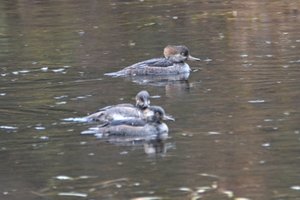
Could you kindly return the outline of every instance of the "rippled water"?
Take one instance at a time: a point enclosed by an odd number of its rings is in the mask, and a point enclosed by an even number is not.
[[[146,199],[227,199],[300,199],[300,124],[300,78],[300,25],[300,4],[296,1],[151,1],[20,1],[0,1],[0,154],[2,162],[0,169],[0,199]],[[63,118],[81,117],[107,105],[127,102],[132,103],[137,92],[144,89],[159,98],[152,99],[152,104],[164,107],[167,112],[176,118],[176,122],[168,122],[170,138],[162,143],[142,145],[118,144],[79,134],[95,124],[67,122]],[[111,78],[103,75],[142,60],[161,56],[163,47],[168,44],[186,44],[190,49],[192,55],[202,59],[201,63],[189,63],[193,70],[187,81],[167,80],[162,81],[140,78]],[[158,150],[157,154],[149,153],[154,149]]]

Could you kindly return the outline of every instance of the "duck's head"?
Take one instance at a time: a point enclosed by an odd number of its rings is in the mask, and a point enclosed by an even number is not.
[[[142,91],[141,91],[137,94],[135,98],[136,100],[136,106],[141,109],[145,109],[149,107],[150,105],[150,99],[149,101],[150,96],[148,92],[144,90]]]
[[[200,61],[200,59],[192,56],[189,54],[189,50],[186,46],[182,45],[177,46],[171,45],[169,45],[164,48],[164,54],[165,58],[166,58],[172,61],[177,63],[179,62],[183,62],[187,60],[196,61]]]
[[[164,109],[162,107],[158,106],[150,106],[149,109],[150,110],[154,113],[152,114],[154,115],[148,116],[147,121],[150,122],[154,122],[159,123],[163,121],[164,120],[175,121],[174,118],[171,117],[166,115]]]

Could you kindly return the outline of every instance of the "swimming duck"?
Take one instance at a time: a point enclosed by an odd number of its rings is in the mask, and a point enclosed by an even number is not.
[[[97,112],[85,117],[86,121],[99,121],[106,122],[114,120],[122,120],[126,119],[143,118],[148,114],[152,114],[147,109],[150,105],[150,99],[149,101],[150,96],[148,92],[144,90],[138,93],[135,98],[136,102],[136,105],[128,104],[119,104],[111,106],[109,106],[99,109],[98,112]]]
[[[161,137],[162,135],[167,136],[169,130],[167,125],[162,120],[170,120],[165,114],[165,112],[163,108],[159,106],[152,106],[148,108],[153,111],[153,115],[147,117],[146,120],[137,119],[119,120],[112,121],[93,129],[95,132],[97,137],[109,137],[113,136],[120,137],[137,137],[154,138],[158,136]]]
[[[176,46],[172,45],[169,45],[164,48],[164,57],[160,58],[155,58],[137,63],[127,67],[119,71],[110,73],[106,73],[105,75],[114,76],[125,76],[148,75],[172,75],[176,74],[189,73],[191,70],[189,66],[185,61],[189,60],[194,61],[200,61],[200,59],[195,57],[191,56],[187,47],[183,45]]]

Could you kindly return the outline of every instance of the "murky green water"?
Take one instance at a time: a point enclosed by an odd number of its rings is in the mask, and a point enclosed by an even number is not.
[[[20,1],[0,1],[0,159],[0,199],[136,199],[144,197],[155,199],[249,199],[253,200],[270,199],[300,199],[300,78],[300,4],[296,1],[150,1]],[[142,146],[115,145],[80,133],[92,124],[63,122],[63,118],[83,116],[107,105],[134,101],[135,93],[144,89],[161,98],[151,100],[153,104],[160,105],[176,118],[176,122],[168,122],[170,138],[164,143],[167,152],[148,156]],[[186,44],[193,55],[202,59],[201,63],[189,63],[194,70],[187,81],[146,82],[131,79],[105,77],[104,73],[118,70],[133,63],[149,58],[161,56],[163,47],[168,44]]]

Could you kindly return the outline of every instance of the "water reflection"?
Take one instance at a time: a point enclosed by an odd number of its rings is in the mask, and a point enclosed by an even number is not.
[[[134,82],[135,83],[142,85],[160,86],[175,85],[179,83],[186,83],[190,75],[190,73],[180,73],[182,74],[170,75],[157,75],[151,76],[153,75],[141,76],[133,76],[124,78],[125,80]]]
[[[163,155],[170,149],[174,147],[175,146],[171,143],[166,141],[170,138],[169,137],[167,133],[154,135],[136,136],[125,136],[103,135],[103,134],[99,132],[97,127],[93,127],[81,132],[82,135],[92,135],[94,136],[98,139],[109,143],[114,145],[121,146],[139,147],[143,147],[144,152],[148,155]]]
[[[170,143],[166,143],[165,139],[156,138],[158,139],[148,141],[144,143],[144,152],[149,155],[160,154],[166,154],[169,149],[175,147],[174,144]]]

